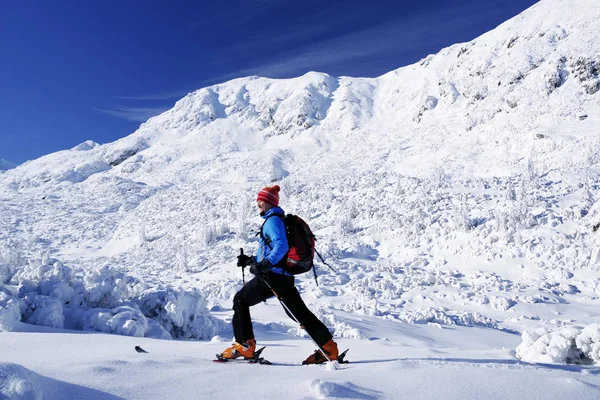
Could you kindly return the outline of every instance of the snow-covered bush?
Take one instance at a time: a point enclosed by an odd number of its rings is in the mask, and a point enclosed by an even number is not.
[[[225,322],[210,316],[205,299],[197,289],[190,291],[168,287],[153,289],[134,278],[107,266],[91,270],[73,269],[56,260],[49,260],[50,264],[34,265],[27,265],[17,270],[8,286],[0,285],[0,323],[8,330],[15,321],[59,328],[65,327],[106,332],[139,337],[169,338],[173,337],[209,339],[222,331],[225,327]]]
[[[592,360],[596,363],[600,362],[600,323],[596,323],[598,324],[593,324],[586,327],[583,330],[575,339],[576,346],[582,350],[586,357]]]
[[[129,284],[135,279],[126,275],[109,266],[103,266],[102,268],[90,271],[85,273],[82,282],[85,288],[85,292],[84,299],[88,307],[95,308],[110,308],[118,306],[122,300],[130,297],[130,288]]]
[[[205,225],[202,232],[202,240],[204,247],[209,247],[214,245],[218,242],[219,238],[230,231],[228,226],[223,223],[218,223],[214,223]]]
[[[48,281],[55,282],[70,282],[73,278],[73,272],[71,268],[63,265],[60,261],[53,259],[48,259],[43,263],[30,263],[18,268],[17,269],[13,277],[13,281],[21,282],[25,281],[40,282],[44,282]]]
[[[197,289],[187,292],[181,289],[177,290],[170,288],[158,288],[145,290],[133,300],[139,304],[143,314],[156,320],[175,338],[186,338],[209,339],[225,329],[225,322],[210,315],[206,305],[206,301]]]
[[[491,319],[484,316],[478,313],[470,313],[462,311],[452,312],[445,308],[429,308],[412,311],[406,310],[402,310],[399,319],[405,322],[418,324],[433,323],[444,325],[471,326],[480,326],[492,328],[497,328],[497,323]]]
[[[129,336],[143,337],[146,335],[149,326],[147,318],[139,310],[129,306],[121,306],[110,310],[100,309],[94,309],[83,312],[82,323],[83,330],[95,330],[103,332],[112,333]]]
[[[19,304],[17,298],[3,291],[3,285],[0,284],[0,330],[5,329],[10,331],[13,327],[14,323],[21,321],[21,314]]]
[[[581,364],[587,364],[600,361],[600,324],[593,324],[583,329],[572,326],[565,326],[555,331],[551,331],[545,327],[532,332],[528,331],[523,332],[522,337],[522,343],[516,348],[516,357],[524,361],[531,362],[554,363]]]
[[[57,328],[63,328],[65,319],[63,312],[63,308],[62,303],[58,299],[46,296],[29,293],[21,300],[21,311],[23,323],[24,322],[32,324]]]
[[[476,226],[476,222],[471,218],[470,213],[471,208],[468,204],[468,199],[466,195],[460,197],[458,206],[455,212],[454,219],[454,225],[456,230],[463,231],[468,231],[472,229]]]

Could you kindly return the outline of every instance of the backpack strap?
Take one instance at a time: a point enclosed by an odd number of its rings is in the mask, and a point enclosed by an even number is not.
[[[285,216],[282,214],[276,213],[278,214],[272,214],[268,216],[267,217],[261,226],[260,230],[257,234],[263,241],[271,250],[273,249],[271,245],[271,239],[263,234],[263,230],[264,226],[268,220],[272,217],[277,217],[281,218],[285,226]]]
[[[260,231],[255,235],[260,237],[264,243],[268,246],[270,250],[274,250],[271,244],[271,239],[267,236],[263,234],[263,230],[264,226],[268,220],[272,217],[279,217],[285,225],[285,214],[275,213],[277,214],[272,214],[267,217],[261,226]],[[286,252],[280,261],[274,267],[282,267],[285,271],[286,262],[289,250],[289,247],[287,252]],[[287,231],[287,226],[286,229]]]

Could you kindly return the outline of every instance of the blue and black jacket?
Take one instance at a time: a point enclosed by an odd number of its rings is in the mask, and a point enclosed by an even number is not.
[[[262,217],[265,221],[262,227],[262,234],[259,235],[259,244],[256,257],[257,262],[261,262],[266,259],[272,266],[271,271],[278,274],[293,276],[285,271],[283,267],[289,248],[286,232],[286,228],[283,220],[284,212],[280,207],[276,206],[268,210]]]

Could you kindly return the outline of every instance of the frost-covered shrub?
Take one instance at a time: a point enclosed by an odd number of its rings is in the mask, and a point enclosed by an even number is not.
[[[102,268],[88,272],[84,275],[83,282],[85,289],[84,299],[88,307],[95,308],[112,308],[118,306],[122,299],[127,299],[130,295],[128,283],[134,279],[129,277],[113,268],[109,266],[103,266]]]
[[[133,279],[107,265],[91,271],[82,271],[81,276],[76,276],[73,269],[55,260],[50,260],[51,264],[33,265],[28,265],[19,269],[13,277],[12,282],[19,285],[19,296],[23,297],[30,293],[52,297],[66,304],[74,303],[85,307],[96,308],[109,308],[118,306],[121,300],[129,296],[129,288],[127,282]]]
[[[576,336],[575,342],[578,348],[582,350],[586,357],[592,360],[596,363],[600,362],[600,323],[596,323],[588,326],[584,328],[580,335]]]
[[[204,297],[195,289],[191,292],[169,288],[147,289],[134,299],[139,305],[142,312],[147,316],[155,319],[175,338],[187,338],[208,339],[216,335],[224,329],[226,325],[223,321],[210,316]]]
[[[516,348],[516,357],[524,361],[531,362],[554,363],[589,363],[589,356],[577,345],[577,337],[581,334],[581,329],[573,326],[569,326],[560,328],[553,332],[545,328],[541,328],[533,332],[525,331],[522,335],[522,343]],[[597,328],[594,335],[594,327],[587,331],[590,335],[582,338],[580,342],[593,343],[593,341],[587,339],[592,337],[597,338],[598,333]]]
[[[202,231],[202,241],[205,247],[209,247],[215,245],[221,236],[229,232],[228,226],[224,223],[214,223],[205,225]]]
[[[342,216],[340,220],[339,221],[339,230],[342,234],[349,235],[355,233],[356,229],[354,223],[354,219],[353,219],[347,214],[343,216]]]
[[[37,294],[52,297],[58,299],[64,304],[69,302],[74,295],[74,289],[67,283],[51,279],[53,280],[44,280],[37,282],[26,280],[22,281],[19,290],[19,296],[23,297],[29,294]]]
[[[456,230],[463,231],[468,231],[476,227],[478,223],[476,219],[470,217],[470,212],[471,208],[468,204],[468,200],[467,196],[461,196],[460,202],[454,214],[454,225]]]
[[[239,203],[239,207],[237,212],[236,233],[236,238],[240,240],[247,241],[250,235],[249,219],[253,216],[251,198],[249,197],[244,197]],[[282,182],[286,182],[285,180]]]
[[[493,296],[489,299],[489,303],[491,307],[498,310],[505,311],[509,309],[517,304],[514,300],[503,297]]]
[[[68,326],[80,329],[89,329],[131,336],[162,338],[182,337],[187,338],[210,338],[222,331],[226,327],[224,322],[210,316],[204,298],[196,289],[191,292],[169,288],[161,289],[149,289],[149,286],[108,266],[92,270],[72,269],[55,260],[50,260],[51,264],[29,265],[20,268],[11,281],[11,286],[0,285],[0,321],[12,322],[21,320],[26,323],[63,328],[68,318]]]
[[[23,322],[43,326],[47,326],[57,328],[63,328],[65,319],[63,312],[62,303],[58,300],[51,297],[29,293],[21,301],[21,312]]]
[[[428,308],[413,311],[403,310],[402,311],[399,317],[404,322],[417,324],[430,323],[437,323],[442,325],[475,326],[481,326],[493,328],[497,328],[497,324],[493,320],[478,313],[469,313],[461,311],[453,313],[446,309],[436,308]]]
[[[144,337],[148,330],[149,326],[147,318],[137,309],[127,306],[121,306],[110,310],[102,309],[94,309],[84,312],[82,318],[82,326],[84,330],[95,330],[103,332],[112,333],[129,336]]]
[[[2,291],[2,285],[0,285],[0,330],[2,329],[11,330],[16,322],[19,322],[21,319],[21,315],[19,303],[16,297]]]
[[[46,259],[44,264],[35,263],[29,264],[22,267],[18,268],[13,277],[13,280],[17,282],[28,280],[36,282],[49,280],[53,281],[70,282],[73,278],[73,272],[71,268],[63,265],[60,261],[53,259]]]

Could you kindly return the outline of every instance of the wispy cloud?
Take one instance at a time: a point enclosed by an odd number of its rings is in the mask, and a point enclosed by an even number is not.
[[[172,107],[170,106],[168,107],[116,107],[112,109],[95,109],[96,111],[111,115],[122,119],[139,122],[145,122],[150,118],[159,114]]]
[[[411,40],[399,42],[397,37],[420,36],[429,30],[425,27],[415,29],[411,32],[406,31],[402,32],[396,27],[388,24],[366,29],[362,31],[300,47],[272,58],[265,63],[219,75],[213,79],[221,81],[243,76],[255,75],[271,77],[278,77],[296,75],[309,70],[326,71],[341,64],[354,61],[363,58],[374,57],[380,54],[388,54],[392,52],[398,52],[402,46],[406,52],[417,44]]]
[[[313,11],[313,16],[318,13],[323,21],[329,19],[330,23],[316,25],[312,22],[302,22],[291,25],[284,31],[267,29],[227,47],[221,54],[218,61],[213,62],[213,70],[226,72],[206,77],[191,84],[189,89],[157,94],[124,96],[118,98],[129,100],[152,101],[180,99],[188,93],[203,87],[236,78],[254,75],[276,78],[298,76],[310,71],[319,71],[339,75],[352,74],[360,68],[352,69],[353,65],[374,64],[370,75],[386,72],[375,59],[386,57],[391,70],[419,60],[410,57],[425,51],[424,43],[438,47],[435,51],[452,44],[446,41],[448,34],[483,17],[496,14],[503,5],[502,1],[492,0],[483,7],[474,0],[456,3],[452,8],[425,10],[419,15],[394,16],[384,19],[363,18],[360,14],[339,14],[337,7],[321,8]],[[142,108],[120,107],[113,110],[104,111],[119,117],[138,121],[147,119],[148,113],[156,112],[157,108]],[[236,70],[232,66],[248,60],[241,56],[264,49],[285,49],[260,58],[258,62]],[[254,7],[252,11],[236,22],[243,22],[267,11],[269,7],[282,4],[277,0],[254,0],[263,3],[265,7]]]
[[[474,9],[471,3],[456,4],[453,9],[429,10],[421,15],[390,19],[335,37],[319,40],[319,32],[333,29],[350,23],[353,17],[332,21],[332,25],[316,27],[307,25],[296,27],[287,33],[272,36],[264,35],[228,49],[233,55],[239,51],[260,45],[264,47],[289,41],[299,40],[310,35],[312,40],[306,40],[309,44],[301,45],[270,58],[266,62],[213,77],[212,81],[223,81],[243,76],[256,75],[270,77],[283,77],[299,75],[310,70],[329,72],[343,70],[351,63],[365,62],[376,57],[395,57],[399,59],[396,69],[404,66],[402,55],[413,53],[423,46],[425,42],[439,46],[437,50],[452,44],[445,41],[447,33],[461,26],[468,26],[472,19],[488,14],[496,14],[498,4],[490,4],[491,7]],[[414,63],[419,60],[409,60]]]

